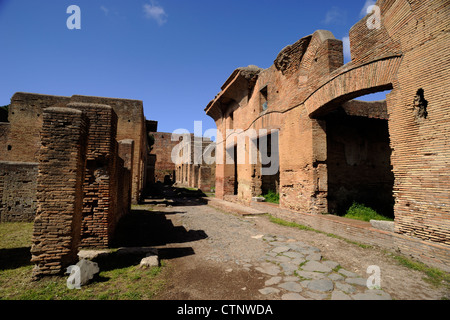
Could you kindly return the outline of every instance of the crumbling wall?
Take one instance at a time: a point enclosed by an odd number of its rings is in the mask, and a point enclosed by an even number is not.
[[[83,203],[83,186],[86,160],[85,158],[88,133],[88,119],[81,111],[72,109],[55,107],[46,109],[43,114],[43,124],[41,141],[42,145],[39,156],[37,184],[37,214],[35,218],[31,251],[32,255],[31,261],[35,264],[33,275],[38,277],[63,273],[67,266],[77,261],[77,250],[80,239]]]
[[[6,153],[0,153],[0,160],[9,161],[32,162],[36,162],[40,146],[40,132],[42,125],[42,119],[43,109],[54,105],[54,104],[69,101],[68,97],[45,95],[41,95],[18,92],[13,95],[9,109],[9,114],[8,118],[10,125],[10,129],[8,135],[7,149]]]
[[[172,135],[173,134],[164,132],[151,132],[154,138],[154,142],[152,150],[150,151],[150,155],[152,155],[155,161],[154,164],[154,178],[153,183],[159,182],[162,183],[170,181],[174,183],[176,179],[175,174],[175,164],[172,160],[171,155],[173,149],[178,143],[178,141],[171,141]]]
[[[117,173],[117,191],[116,198],[118,202],[118,205],[115,219],[117,223],[123,215],[129,213],[131,207],[132,199],[132,174],[134,147],[134,140],[129,139],[126,139],[118,141],[118,162],[116,167]]]
[[[117,140],[131,139],[134,140],[133,167],[132,201],[135,204],[139,202],[146,182],[146,164],[148,151],[147,140],[146,122],[143,111],[143,102],[139,100],[121,99],[75,95],[71,97],[71,102],[91,103],[96,104],[107,105],[113,108],[118,117],[117,126]]]
[[[36,201],[38,163],[9,162],[4,162],[0,161],[0,222],[28,222],[33,221],[36,213]]]
[[[111,241],[115,225],[116,202],[117,200],[114,196],[117,189],[116,169],[117,161],[117,144],[115,139],[117,131],[117,116],[111,106],[87,103],[69,103],[68,107],[83,111],[89,119],[90,123],[88,134],[89,138],[88,143],[86,159],[86,167],[85,178],[83,188],[83,214],[81,234],[81,247],[107,247]]]
[[[450,85],[448,64],[449,54],[447,46],[448,40],[450,7],[445,1],[433,0],[429,1],[379,0],[376,4],[380,10],[379,26],[371,25],[373,16],[368,14],[349,31],[352,62],[342,65],[342,43],[328,31],[321,30],[314,32],[302,53],[299,45],[284,48],[271,67],[258,73],[256,81],[248,82],[236,69],[222,87],[222,91],[209,103],[205,110],[216,122],[217,127],[224,134],[225,129],[280,129],[280,206],[308,213],[328,212],[328,161],[326,124],[322,118],[341,106],[350,114],[378,119],[388,119],[392,171],[395,179],[393,190],[394,196],[395,232],[415,240],[398,242],[399,249],[422,259],[439,259],[428,254],[419,254],[417,243],[423,240],[430,247],[438,245],[445,249],[450,245],[449,195],[450,177],[449,171],[450,103],[446,90]],[[231,183],[237,177],[239,184],[238,197],[247,201],[255,184],[252,176],[253,168],[250,164],[237,166],[237,172],[229,165],[217,164],[216,196],[221,198],[232,192]],[[370,104],[349,101],[360,96],[391,89],[387,96],[385,113],[380,108],[379,102]],[[289,53],[301,58],[300,67],[290,65]],[[443,259],[441,263],[450,264],[450,260]]]

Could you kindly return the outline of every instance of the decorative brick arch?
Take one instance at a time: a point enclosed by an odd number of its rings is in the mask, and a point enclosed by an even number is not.
[[[307,111],[308,115],[312,118],[328,113],[338,106],[339,104],[357,97],[363,95],[391,89],[394,87],[395,79],[401,60],[401,55],[394,55],[373,60],[369,62],[354,66],[351,65],[343,70],[340,70],[339,74],[333,75],[314,91],[304,102],[304,106]]]

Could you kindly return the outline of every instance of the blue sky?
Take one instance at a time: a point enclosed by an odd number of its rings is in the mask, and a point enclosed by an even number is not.
[[[0,106],[9,104],[11,96],[17,91],[70,96],[74,94],[101,96],[143,100],[146,119],[158,120],[158,131],[171,132],[179,128],[194,131],[194,121],[203,121],[203,130],[215,128],[215,124],[203,111],[207,104],[220,91],[220,87],[235,68],[251,65],[268,68],[282,48],[319,29],[329,29],[337,39],[345,40],[351,27],[363,17],[367,6],[375,2],[370,0],[337,1],[321,0],[312,1],[290,0],[157,0],[73,0],[69,1],[61,0],[0,0]],[[81,29],[68,30],[66,23],[70,15],[66,11],[71,4],[81,8]],[[344,61],[350,61],[347,53]]]

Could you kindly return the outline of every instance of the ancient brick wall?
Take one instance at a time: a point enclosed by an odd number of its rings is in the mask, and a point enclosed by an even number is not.
[[[118,118],[117,129],[117,140],[131,139],[134,140],[133,168],[132,177],[133,175],[132,198],[132,202],[136,203],[140,200],[146,180],[146,163],[148,150],[147,141],[146,123],[143,111],[143,102],[139,100],[122,99],[98,97],[73,95],[70,102],[79,102],[100,104],[112,106]]]
[[[396,232],[414,239],[409,247],[401,240],[402,251],[417,252],[416,244],[421,241],[448,246],[450,242],[449,197],[450,176],[449,171],[450,101],[446,91],[450,84],[447,50],[450,8],[445,1],[404,1],[379,0],[377,4],[381,12],[381,24],[379,28],[367,27],[368,15],[350,29],[351,62],[343,65],[342,44],[329,31],[319,30],[282,50],[272,66],[264,71],[251,67],[236,69],[222,87],[222,91],[208,105],[205,110],[216,122],[223,135],[226,129],[243,129],[245,134],[252,129],[280,129],[279,141],[280,185],[280,206],[308,213],[329,212],[330,168],[337,163],[334,139],[328,136],[326,116],[341,106],[348,115],[378,119],[388,119],[388,133],[383,129],[384,142],[378,139],[379,145],[383,145],[385,155],[392,149],[390,160],[394,177],[393,188]],[[252,165],[216,164],[216,196],[220,198],[235,193],[242,201],[248,201],[260,183]],[[364,103],[351,100],[363,95],[392,89],[385,102]],[[363,172],[359,172],[359,181],[368,181]],[[223,144],[217,146],[224,150],[234,148]],[[380,177],[387,177],[391,171],[385,169]],[[377,175],[373,174],[370,179],[376,181]],[[289,61],[299,61],[300,65]],[[347,170],[341,168],[340,174]]]
[[[84,112],[88,118],[90,123],[88,134],[89,137],[87,149],[85,178],[83,188],[83,208],[81,236],[81,247],[107,247],[111,241],[116,221],[115,218],[116,211],[117,173],[117,143],[115,139],[117,132],[117,116],[111,106],[88,103],[69,103],[68,107],[80,110]]]
[[[66,102],[70,99],[65,97],[46,95],[38,95],[18,92],[13,95],[9,109],[9,114],[8,118],[10,125],[7,141],[7,153],[0,152],[0,160],[26,162],[36,162],[40,145],[40,132],[42,125],[42,119],[43,109],[51,106],[59,102]]]
[[[37,163],[9,162],[0,161],[0,222],[28,222],[33,221],[36,213],[37,202],[36,198],[38,165]]]
[[[215,145],[211,142],[210,138],[202,137],[204,138],[195,137],[191,133],[189,145],[190,144],[189,150],[185,149],[181,152],[188,151],[189,155],[185,158],[183,163],[177,163],[175,171],[176,173],[176,182],[178,186],[197,188],[205,192],[211,192],[211,190],[215,188],[215,167],[216,167],[215,163],[209,163],[207,157],[212,157],[214,160],[215,154]],[[180,142],[176,140],[174,147]]]
[[[0,122],[0,161],[2,160],[6,160],[6,156],[8,151],[8,142],[8,138],[10,130],[10,123],[4,123]]]
[[[82,189],[84,180],[86,147],[87,143],[88,120],[81,111],[72,109],[55,107],[46,109],[43,114],[43,124],[41,141],[42,145],[39,156],[37,187],[37,214],[35,218],[31,251],[32,255],[32,261],[35,265],[33,272],[35,277],[64,273],[67,266],[77,262],[78,245],[80,240],[83,203],[83,194]]]
[[[132,174],[134,147],[134,140],[129,139],[126,139],[118,141],[118,162],[116,167],[117,173],[117,194],[116,198],[118,202],[118,206],[115,219],[117,223],[123,215],[128,214],[131,208],[132,198]]]
[[[71,102],[91,103],[109,105],[113,108],[118,116],[117,140],[130,139],[135,140],[135,149],[133,157],[133,188],[132,195],[133,203],[137,203],[142,193],[145,183],[145,167],[147,152],[147,146],[145,120],[142,101],[136,100],[109,98],[83,96],[75,95],[71,97],[57,96],[29,93],[17,92],[11,99],[11,104],[9,108],[9,125],[0,124],[0,148],[6,148],[6,152],[0,152],[0,161],[9,161],[32,162],[37,161],[37,156],[40,146],[40,132],[42,125],[42,117],[43,109],[52,106],[65,106]]]
[[[152,132],[148,134],[152,134],[154,138],[154,142],[152,150],[150,151],[150,155],[153,155],[155,160],[154,165],[154,178],[153,183],[159,182],[163,183],[168,178],[173,182],[175,182],[175,165],[172,160],[171,155],[173,149],[178,143],[178,141],[171,141],[172,134],[164,132]]]

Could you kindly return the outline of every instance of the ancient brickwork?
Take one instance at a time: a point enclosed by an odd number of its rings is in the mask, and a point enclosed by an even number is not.
[[[135,145],[133,157],[133,170],[132,199],[133,203],[137,203],[141,196],[145,183],[145,164],[148,151],[146,135],[145,120],[142,101],[136,100],[84,96],[76,95],[69,97],[17,92],[11,99],[8,118],[9,123],[0,123],[0,161],[36,162],[40,144],[40,132],[42,125],[42,114],[44,109],[51,106],[58,106],[62,107],[74,102],[108,105],[112,107],[118,116],[117,135],[117,140],[130,139],[135,140]]]
[[[114,228],[115,221],[116,203],[115,193],[117,189],[116,169],[117,161],[117,144],[115,139],[117,131],[117,116],[111,106],[86,103],[69,103],[68,107],[77,109],[83,111],[89,119],[90,123],[88,135],[89,136],[86,159],[87,161],[86,166],[85,179],[83,187],[83,217],[81,233],[81,247],[107,247],[111,239]]]
[[[43,109],[55,105],[56,103],[67,102],[69,98],[65,97],[46,95],[40,95],[24,93],[15,93],[11,99],[8,118],[10,124],[10,128],[7,134],[7,149],[6,153],[0,152],[0,160],[9,161],[32,162],[37,162],[37,158],[40,147],[40,132],[42,125],[42,119]]]
[[[77,261],[77,250],[80,239],[83,203],[83,194],[82,190],[85,170],[85,159],[89,121],[81,111],[72,109],[55,107],[46,109],[43,115],[43,124],[41,141],[42,145],[40,151],[37,184],[37,195],[38,207],[34,225],[32,244],[32,261],[35,265],[33,273],[36,278],[45,275],[62,274],[67,266]]]
[[[369,23],[370,14],[357,23],[349,32],[352,61],[343,65],[342,43],[328,31],[319,30],[282,50],[271,67],[264,70],[253,66],[236,69],[222,87],[222,91],[209,103],[205,110],[216,122],[217,127],[224,136],[226,129],[241,129],[246,135],[250,130],[279,129],[279,182],[280,206],[300,212],[317,214],[333,211],[337,204],[333,198],[340,198],[340,193],[353,194],[348,188],[350,184],[359,185],[357,198],[363,194],[378,193],[385,205],[394,202],[395,233],[411,238],[410,246],[402,237],[394,237],[402,251],[424,259],[418,252],[418,243],[450,247],[450,220],[449,173],[450,101],[445,89],[450,86],[448,41],[450,6],[444,1],[379,0],[376,4],[381,12],[380,27],[373,27]],[[258,173],[261,166],[253,164],[230,164],[223,162],[216,165],[216,197],[221,198],[235,194],[238,199],[248,202],[260,189],[263,179]],[[363,102],[351,100],[360,96],[390,89],[385,102]],[[228,144],[222,143],[217,146],[224,151],[234,148],[235,143]],[[338,109],[344,122],[336,122],[331,117]],[[440,263],[450,264],[449,256],[439,254]],[[431,259],[431,250],[427,250],[426,259]],[[371,132],[359,133],[371,128]],[[248,143],[243,148],[248,151]]]
[[[186,151],[190,154],[181,162],[176,164],[176,184],[179,186],[186,187],[197,188],[204,192],[211,192],[215,187],[215,169],[216,165],[214,163],[210,164],[209,162],[205,161],[205,157],[215,157],[214,145],[209,138],[204,137],[202,138],[196,137],[192,134],[182,138],[191,140],[187,143],[191,146],[183,148],[182,152]],[[175,145],[183,142],[179,141],[176,141]]]
[[[171,141],[172,134],[164,132],[149,132],[154,138],[154,143],[150,152],[150,155],[154,157],[153,179],[151,183],[161,182],[162,183],[170,181],[175,183],[175,165],[172,160],[171,155],[173,148],[177,145],[178,141]],[[149,178],[152,176],[149,174]]]
[[[36,201],[38,163],[8,162],[0,161],[0,222],[29,222],[34,220],[37,204],[36,206]]]
[[[133,168],[132,177],[133,181],[132,190],[132,201],[135,205],[140,200],[145,185],[146,177],[146,163],[148,151],[147,140],[146,123],[143,111],[143,102],[139,100],[121,99],[75,95],[71,97],[71,102],[79,102],[101,104],[111,106],[117,115],[118,119],[117,126],[117,140],[131,139],[134,140]]]
[[[119,221],[122,216],[128,213],[131,207],[132,199],[132,174],[134,147],[134,141],[130,139],[126,139],[118,141],[118,162],[116,166],[117,174],[117,193],[116,197],[117,201],[117,208],[115,217],[116,223]]]

